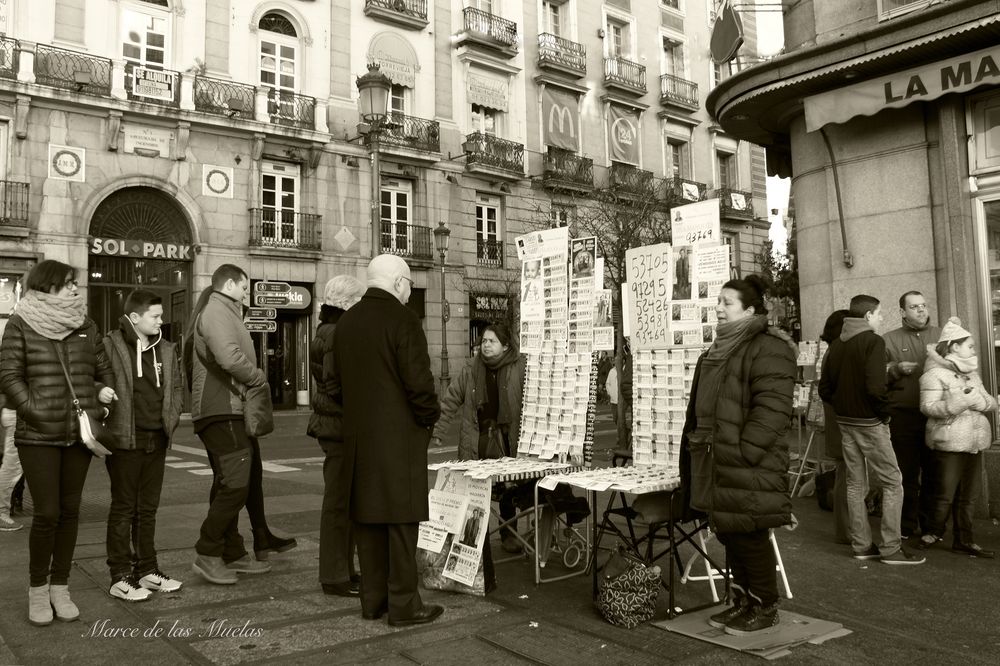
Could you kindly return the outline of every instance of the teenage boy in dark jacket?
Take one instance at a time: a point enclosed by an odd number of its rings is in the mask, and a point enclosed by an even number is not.
[[[118,440],[118,447],[105,460],[111,483],[112,497],[107,526],[107,561],[111,576],[110,595],[127,601],[144,601],[155,591],[175,592],[183,583],[163,573],[158,567],[154,542],[156,517],[163,481],[166,451],[178,423],[183,401],[183,379],[174,344],[162,339],[161,331],[163,308],[161,297],[150,291],[138,289],[127,297],[118,330],[110,332],[103,341],[118,386],[119,406],[111,415],[110,426]]]
[[[884,339],[876,333],[883,321],[879,300],[869,295],[856,295],[851,301],[848,317],[844,319],[841,335],[829,348],[820,381],[820,398],[832,405],[841,431],[843,452],[847,471],[847,493],[850,533],[855,560],[880,559],[885,564],[921,564],[925,558],[911,556],[901,548],[900,524],[902,504],[902,479],[891,444],[889,428],[890,415],[886,390],[886,355]],[[864,498],[866,460],[871,485],[882,487],[881,545],[873,544]]]

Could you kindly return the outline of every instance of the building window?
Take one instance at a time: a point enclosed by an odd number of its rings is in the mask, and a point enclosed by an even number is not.
[[[472,131],[477,131],[492,135],[497,135],[497,122],[499,114],[496,110],[477,104],[473,104],[471,108],[471,113]]]
[[[552,203],[550,210],[550,228],[568,227],[572,222],[574,211],[574,207]]]
[[[262,239],[276,241],[296,241],[296,219],[299,208],[300,172],[299,166],[294,164],[263,162],[262,166],[261,195],[262,221]]]
[[[490,14],[494,14],[494,0],[473,0],[471,5],[483,12]]]
[[[919,9],[926,7],[932,4],[932,0],[878,0],[878,6],[879,20],[884,20],[898,16]]]
[[[629,30],[630,26],[626,21],[609,16],[607,20],[607,36],[606,44],[608,44],[608,56],[629,59],[631,54],[631,50]]]
[[[740,254],[740,248],[739,233],[730,231],[722,231],[723,243],[730,248],[730,275],[731,279],[737,279],[741,278]]]
[[[503,250],[500,232],[500,217],[501,201],[499,197],[485,194],[478,194],[476,201],[476,224],[477,260],[480,265],[502,266]]]
[[[681,11],[680,0],[661,0],[661,6],[665,7],[679,11]]]
[[[408,88],[399,84],[392,84],[390,91],[390,113],[394,115],[406,115],[407,106]]]
[[[410,254],[412,246],[411,214],[412,206],[412,183],[406,180],[384,179],[381,186],[380,205],[381,237],[381,248],[383,252],[389,252],[397,254]]]
[[[722,151],[716,151],[716,184],[718,189],[735,189],[737,186],[736,169],[736,159],[734,154]]]
[[[122,57],[133,66],[145,67],[156,70],[163,70],[168,60],[170,16],[168,12],[155,8],[153,4],[167,7],[165,3],[142,3],[142,5],[124,5],[122,9],[121,25]]]
[[[670,38],[663,37],[663,72],[670,75],[681,78],[685,78],[685,71],[684,50],[683,43]]]
[[[562,4],[548,0],[542,2],[543,12],[543,23],[544,31],[558,36],[562,36],[562,21],[561,14]]]
[[[259,24],[260,84],[281,91],[296,91],[296,54],[298,45],[297,32],[289,20],[282,15],[273,12],[263,15]]]
[[[685,178],[687,173],[686,162],[687,144],[682,142],[668,141],[667,146],[667,155],[668,161],[666,173],[671,178]]]

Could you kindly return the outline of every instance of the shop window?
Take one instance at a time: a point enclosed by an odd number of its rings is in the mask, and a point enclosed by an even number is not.
[[[300,172],[298,165],[266,162],[262,163],[261,192],[262,223],[261,236],[263,240],[285,243],[296,241],[296,225],[299,208]]]
[[[170,29],[170,15],[168,11],[156,7],[167,8],[167,2],[142,2],[123,4],[120,17],[122,56],[128,64],[161,71],[169,61]]]

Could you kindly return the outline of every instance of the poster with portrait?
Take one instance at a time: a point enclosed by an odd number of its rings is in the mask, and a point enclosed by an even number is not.
[[[672,300],[688,300],[692,298],[693,286],[692,280],[693,276],[692,267],[692,245],[673,245],[672,250],[673,271]]]
[[[492,484],[490,478],[480,479],[471,478],[459,472],[452,472],[459,477],[456,481],[456,492],[463,493],[467,501],[467,508],[461,525],[452,542],[442,576],[470,586],[474,584],[480,564],[482,549],[489,528],[489,509]]]
[[[571,266],[573,279],[594,279],[596,260],[596,237],[587,237],[581,238],[573,239],[571,243]]]

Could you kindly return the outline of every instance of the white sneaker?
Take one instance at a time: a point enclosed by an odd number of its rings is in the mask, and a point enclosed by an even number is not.
[[[22,529],[23,525],[10,517],[6,511],[2,511],[0,514],[0,531],[16,531]]]
[[[141,577],[138,582],[139,586],[147,590],[166,592],[174,592],[182,588],[183,583],[181,581],[174,579],[157,569],[152,572]]]
[[[132,576],[125,576],[120,579],[111,586],[109,592],[111,596],[131,602],[138,602],[148,600],[152,595],[151,591],[142,587],[137,586]]]

